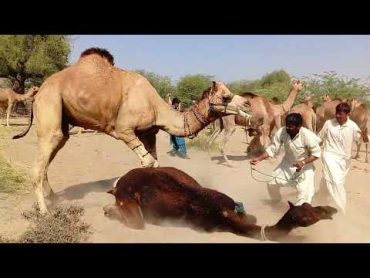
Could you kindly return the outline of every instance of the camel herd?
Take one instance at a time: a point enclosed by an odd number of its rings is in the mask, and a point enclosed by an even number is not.
[[[277,103],[264,97],[249,93],[241,94],[245,99],[251,103],[252,111],[262,111],[263,121],[263,125],[256,129],[250,127],[246,121],[237,115],[226,116],[219,119],[215,122],[213,132],[208,141],[209,145],[216,139],[218,135],[222,134],[219,144],[219,148],[227,164],[231,166],[225,153],[225,145],[230,139],[235,130],[236,126],[241,126],[245,128],[249,135],[253,137],[246,152],[255,155],[260,153],[270,144],[273,132],[280,128],[284,120],[285,116],[289,113],[301,113],[303,120],[303,126],[316,133],[320,131],[326,120],[330,119],[335,117],[335,107],[341,102],[346,102],[350,104],[351,108],[350,118],[359,126],[362,132],[362,141],[368,141],[363,137],[369,136],[367,127],[370,119],[370,111],[367,111],[365,103],[356,99],[336,99],[332,100],[329,95],[324,95],[322,105],[315,109],[312,99],[312,94],[306,96],[304,102],[293,106],[296,96],[303,86],[301,82],[295,82],[287,98],[283,103]],[[361,145],[361,140],[357,145],[356,153],[353,158],[358,159]],[[368,142],[365,145],[365,162],[368,163]]]
[[[8,101],[7,127],[11,108],[15,102],[31,98],[33,102],[27,129],[12,138],[17,139],[27,135],[35,118],[39,150],[34,169],[34,187],[40,212],[44,213],[48,212],[43,193],[54,195],[48,181],[48,169],[52,161],[68,140],[70,127],[75,126],[100,132],[122,141],[136,154],[142,166],[141,170],[135,171],[135,178],[129,182],[149,177],[167,182],[167,186],[159,187],[160,183],[153,184],[152,188],[137,186],[137,192],[132,191],[121,181],[110,192],[116,196],[118,207],[128,204],[125,210],[119,210],[127,225],[133,219],[137,222],[133,227],[143,227],[143,216],[140,208],[148,208],[159,216],[168,216],[168,207],[180,204],[168,202],[166,194],[179,196],[178,200],[193,197],[195,203],[189,202],[177,208],[180,216],[188,215],[192,220],[197,217],[206,223],[209,216],[212,220],[219,219],[213,225],[227,227],[236,233],[256,237],[275,230],[277,226],[264,229],[252,223],[243,222],[244,218],[233,213],[235,202],[221,193],[203,189],[195,180],[176,169],[161,169],[157,160],[156,135],[160,129],[175,136],[194,137],[200,131],[217,120],[219,128],[209,139],[213,140],[224,130],[221,149],[226,160],[224,148],[234,131],[236,124],[245,127],[250,135],[254,135],[249,147],[249,152],[254,152],[255,146],[265,146],[270,143],[273,132],[281,126],[286,114],[293,111],[301,113],[306,127],[316,132],[324,120],[333,116],[335,104],[342,100],[333,100],[327,99],[315,112],[311,96],[306,97],[305,103],[293,106],[295,99],[305,84],[299,81],[294,83],[285,101],[281,104],[250,92],[239,95],[233,94],[224,83],[215,81],[189,109],[184,112],[175,111],[157,92],[147,79],[140,74],[115,67],[113,57],[106,49],[90,48],[83,52],[76,63],[48,77],[39,88],[31,88],[23,97],[9,90],[0,91],[0,102]],[[336,212],[328,207],[315,207],[305,204],[298,208],[291,205],[289,210],[277,225],[286,232],[284,224],[290,227],[308,226],[322,219],[328,219]],[[357,100],[343,100],[350,102],[353,110],[351,117],[365,132],[369,116],[363,103]],[[211,214],[203,214],[211,209],[219,218]],[[118,197],[126,196],[125,202]],[[122,195],[117,195],[118,189],[122,191]],[[146,203],[140,198],[145,195]],[[311,219],[307,223],[301,219]],[[213,201],[221,200],[219,205]],[[159,170],[148,170],[155,168]]]

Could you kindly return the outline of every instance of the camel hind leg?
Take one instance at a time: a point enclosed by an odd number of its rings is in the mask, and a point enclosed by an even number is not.
[[[52,153],[49,160],[49,166],[51,162],[52,162],[59,151],[59,150],[63,148],[67,141],[68,141],[69,137],[68,127],[68,123],[64,122],[62,127],[63,137],[63,138],[60,142],[56,148]],[[49,196],[52,200],[55,197],[54,192],[50,185],[47,172],[48,171],[48,167],[45,172],[44,180],[43,185],[45,196]]]
[[[11,126],[9,124],[9,120],[12,109],[14,105],[14,104],[13,102],[9,102],[8,105],[8,107],[6,113],[7,113],[6,118],[6,125],[7,127]]]
[[[68,139],[68,124],[62,120],[62,102],[60,96],[52,91],[49,91],[44,94],[40,90],[38,99],[35,100],[34,105],[34,113],[37,127],[38,145],[38,154],[34,170],[34,188],[39,208],[41,213],[46,213],[47,209],[43,194],[43,189],[51,191],[50,184],[49,186],[47,175],[48,168],[51,162],[55,157],[57,153],[64,145]]]

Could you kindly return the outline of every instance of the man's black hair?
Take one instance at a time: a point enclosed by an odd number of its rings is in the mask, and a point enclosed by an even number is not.
[[[351,109],[350,105],[347,103],[345,102],[341,102],[343,103],[339,103],[336,107],[336,113],[340,113],[343,112],[347,114],[350,113]]]
[[[286,120],[286,125],[291,124],[297,126],[301,126],[302,124],[302,118],[301,114],[297,113],[291,113],[287,115]]]

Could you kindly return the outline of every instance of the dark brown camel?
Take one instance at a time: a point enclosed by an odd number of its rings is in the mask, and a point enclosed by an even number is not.
[[[249,216],[244,212],[236,211],[236,204],[233,199],[218,191],[202,187],[197,181],[182,171],[172,167],[161,167],[157,168],[141,168],[133,169],[116,181],[112,189],[107,192],[115,196],[116,204],[104,207],[105,215],[118,217],[130,228],[141,229],[145,227],[144,221],[150,221],[154,219],[181,219],[195,227],[210,231],[216,230],[227,231],[240,235],[262,240],[278,240],[287,236],[292,229],[299,227],[307,227],[323,219],[332,219],[332,215],[336,213],[337,209],[327,206],[314,207],[306,203],[300,206],[295,206],[289,202],[289,209],[275,225],[263,227],[256,225],[255,217]]]

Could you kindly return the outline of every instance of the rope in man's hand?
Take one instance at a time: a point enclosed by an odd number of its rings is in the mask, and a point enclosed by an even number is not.
[[[255,180],[259,182],[267,182],[267,183],[275,179],[278,179],[283,180],[288,182],[292,182],[294,181],[298,183],[300,181],[298,180],[305,177],[301,176],[305,174],[302,171],[296,172],[293,175],[291,179],[282,178],[277,176],[273,176],[269,174],[264,173],[258,170],[253,166],[255,165],[250,164],[250,169],[251,177]],[[271,179],[266,181],[257,179],[253,174],[253,170],[254,171],[266,176],[271,177]]]

